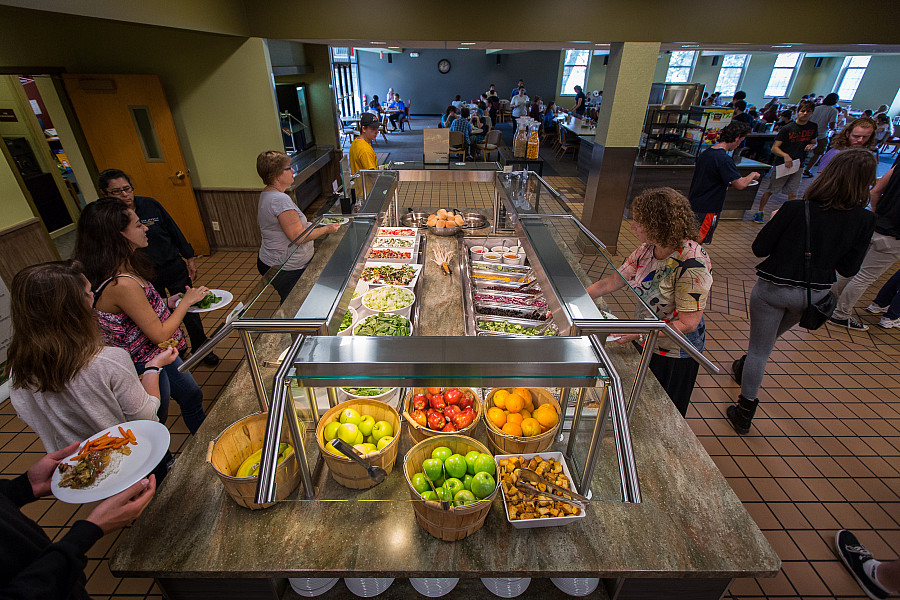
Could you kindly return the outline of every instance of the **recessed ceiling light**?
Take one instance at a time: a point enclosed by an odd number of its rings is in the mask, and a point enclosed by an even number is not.
[[[461,46],[456,49],[460,50],[468,50],[471,48],[467,47]]]
[[[571,41],[567,43],[584,44],[592,43],[589,41]]]
[[[608,46],[611,44],[605,43],[596,43],[593,45],[598,46]]]
[[[792,46],[789,44],[785,45],[773,45],[772,48],[789,48]]]
[[[699,47],[699,44],[690,44],[688,45],[683,45],[680,47],[685,48],[694,48]]]
[[[374,45],[384,45],[387,43],[383,41],[371,41],[370,43]]]
[[[477,43],[475,42],[461,42],[460,44],[464,46],[470,45],[474,45]]]

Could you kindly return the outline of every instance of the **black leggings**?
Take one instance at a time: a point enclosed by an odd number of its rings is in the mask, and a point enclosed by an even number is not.
[[[297,270],[287,270],[281,269],[271,282],[279,296],[282,304],[283,303],[304,272],[305,268]],[[260,274],[265,278],[270,270],[278,267],[272,267],[265,265],[258,257],[257,262],[257,267]]]
[[[650,368],[682,416],[686,415],[699,370],[699,363],[692,358],[674,358],[655,354],[651,357]]]

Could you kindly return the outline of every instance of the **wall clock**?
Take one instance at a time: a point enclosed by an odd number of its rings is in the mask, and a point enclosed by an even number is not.
[[[438,69],[440,73],[445,74],[449,72],[451,68],[451,64],[449,60],[445,59],[441,59],[438,63]]]

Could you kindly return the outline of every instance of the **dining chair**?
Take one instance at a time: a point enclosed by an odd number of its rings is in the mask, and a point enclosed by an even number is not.
[[[401,115],[399,120],[401,124],[405,123],[409,125],[410,130],[412,129],[411,122],[409,115],[410,115],[411,101],[407,100],[405,107],[405,111]]]
[[[881,144],[880,149],[880,153],[887,153],[888,148],[891,147],[893,148],[889,155],[892,156],[898,153],[898,150],[900,150],[900,137],[894,135],[887,139]]]
[[[511,106],[509,100],[501,99],[500,102],[500,109],[498,115],[498,122],[503,122],[507,120],[507,118],[511,118]]]
[[[486,127],[485,130],[486,132],[490,132],[494,127],[491,119],[486,113],[483,117],[484,122]]]
[[[577,155],[578,147],[575,143],[567,138],[566,129],[562,127],[558,127],[558,140],[557,159],[559,159],[566,154],[569,150],[573,150],[573,158]]]
[[[543,122],[541,122],[540,127],[540,143],[543,144],[548,141],[554,141],[556,138],[555,132],[547,130]]]
[[[464,160],[466,150],[465,147],[465,137],[463,133],[458,131],[449,131],[449,155],[456,155],[460,157]]]
[[[379,132],[382,136],[386,144],[387,142],[386,134],[388,122],[389,122],[387,113],[385,113],[382,118],[381,122],[379,126]],[[376,138],[377,140],[377,135]]]
[[[477,144],[477,149],[481,152],[483,160],[487,161],[487,154],[499,153],[499,147],[502,136],[502,132],[497,129],[492,129],[487,134],[484,142]]]

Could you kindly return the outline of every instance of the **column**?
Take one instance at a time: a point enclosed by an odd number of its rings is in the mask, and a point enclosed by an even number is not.
[[[620,42],[611,44],[603,100],[599,113],[586,190],[582,221],[588,229],[606,245],[611,254],[616,254],[619,231],[633,174],[635,161],[660,47],[660,42]]]

